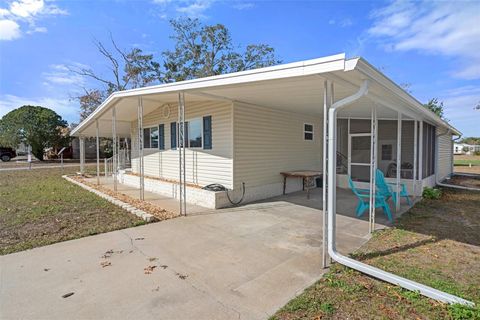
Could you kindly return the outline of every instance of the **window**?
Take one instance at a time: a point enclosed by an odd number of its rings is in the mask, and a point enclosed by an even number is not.
[[[392,160],[393,154],[393,148],[392,144],[383,144],[381,148],[381,159],[385,161],[389,161]]]
[[[159,132],[158,127],[153,127],[149,128],[144,128],[143,137],[144,148],[158,148],[159,144]]]
[[[304,124],[304,140],[313,140],[313,125],[311,124]]]
[[[188,122],[188,137],[187,135],[188,143],[189,147],[194,148],[202,148],[203,144],[202,143],[202,135],[203,131],[202,126],[203,126],[203,122],[201,118],[197,118],[199,119],[195,119]]]

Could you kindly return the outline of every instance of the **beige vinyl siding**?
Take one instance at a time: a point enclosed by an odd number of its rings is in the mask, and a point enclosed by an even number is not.
[[[442,180],[451,173],[452,167],[452,162],[453,142],[451,133],[443,136],[438,137],[438,172],[437,177],[438,175],[439,180]]]
[[[203,186],[213,183],[219,183],[231,188],[232,184],[232,127],[232,104],[228,102],[220,102],[216,101],[192,103],[186,102],[186,121],[207,116],[212,116],[212,150],[206,150],[199,148],[186,148],[186,176],[187,182]],[[171,150],[171,134],[170,130],[171,122],[177,122],[177,105],[172,104],[169,118],[165,119],[160,108],[144,116],[144,128],[165,124],[165,150],[151,149],[144,149],[145,175],[155,177],[178,180],[179,174],[179,168],[178,149]],[[137,145],[137,121],[133,121],[132,126],[132,172],[139,172]]]
[[[247,188],[277,183],[281,183],[283,179],[279,172],[291,170],[321,170],[322,158],[322,118],[297,113],[280,111],[241,103],[234,103],[234,175],[235,187],[239,188],[242,182],[246,183]],[[314,141],[305,141],[303,137],[304,123],[314,124]]]

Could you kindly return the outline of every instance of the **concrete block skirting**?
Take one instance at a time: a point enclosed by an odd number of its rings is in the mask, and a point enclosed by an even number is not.
[[[150,222],[154,219],[153,215],[146,212],[131,205],[113,197],[99,191],[95,189],[73,179],[65,175],[61,176],[68,181],[85,189],[97,195],[114,204],[139,217],[148,222]]]
[[[227,198],[225,192],[221,191],[217,192],[205,190],[200,188],[187,186],[186,189],[186,201],[189,203],[211,209],[216,209],[231,206]],[[179,199],[179,184],[145,177],[144,180],[144,185],[145,191],[151,192],[170,197],[174,199]],[[139,187],[140,179],[138,176],[130,174],[124,170],[120,170],[118,176],[119,182],[126,185],[138,188]]]

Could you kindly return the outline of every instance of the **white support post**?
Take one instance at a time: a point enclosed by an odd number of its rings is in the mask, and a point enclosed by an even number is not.
[[[417,173],[418,161],[417,157],[418,139],[418,124],[417,120],[414,120],[414,142],[413,147],[414,153],[413,151],[414,162],[413,167],[412,184],[412,188],[413,192],[412,193],[414,198],[416,198]]]
[[[377,125],[376,112],[376,106],[373,104],[371,112],[371,129],[370,133],[371,143],[371,152],[370,157],[371,155],[370,168],[370,181],[369,185],[370,189],[369,206],[369,232],[372,233],[375,229],[375,211],[376,183],[375,179],[376,173],[376,129]]]
[[[401,151],[402,141],[402,115],[399,111],[398,113],[397,128],[397,158],[396,163],[397,161],[396,174],[396,209],[396,213],[400,211],[400,191],[401,169],[401,157],[402,149]]]
[[[112,171],[113,177],[114,191],[117,191],[117,152],[118,154],[117,145],[116,122],[116,107],[114,106],[112,110],[112,128],[113,148],[113,153],[112,164],[113,162]]]
[[[322,267],[325,268],[328,266],[327,231],[328,229],[327,212],[327,163],[328,161],[327,156],[328,134],[328,110],[331,105],[329,97],[329,80],[324,81],[323,100],[323,154],[323,166],[322,177],[323,183],[322,187],[323,201],[322,206],[323,212],[322,247]]]
[[[139,158],[138,162],[139,164],[139,196],[140,200],[144,200],[144,153],[143,120],[143,101],[142,97],[138,97],[138,102],[137,114],[138,122],[138,148],[139,154],[138,152]]]
[[[377,109],[377,105],[374,105],[374,133],[373,131],[374,137],[374,150],[373,148],[374,154],[373,152],[374,165],[373,170],[374,168],[374,175],[373,188],[374,192],[373,197],[375,202],[376,200],[376,175],[378,164],[378,124]],[[375,230],[375,217],[376,219],[375,205],[373,209],[372,222],[372,230]]]
[[[85,171],[85,139],[83,136],[79,138],[80,148],[80,171],[81,175],[84,175]]]
[[[179,154],[179,199],[180,215],[186,215],[186,165],[185,156],[186,152],[187,138],[185,134],[186,130],[185,125],[185,100],[183,92],[179,92],[178,99],[178,114],[177,143]]]
[[[423,188],[423,121],[420,121],[419,124],[419,154],[418,159],[419,164],[418,165],[418,176],[420,184],[419,192],[419,196],[422,196]]]
[[[99,135],[99,125],[98,120],[97,118],[95,122],[96,126],[96,144],[97,170],[96,174],[97,176],[97,185],[100,185],[100,149],[99,140],[100,142]]]

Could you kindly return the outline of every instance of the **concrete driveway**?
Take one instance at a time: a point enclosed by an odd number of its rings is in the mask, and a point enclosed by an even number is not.
[[[240,208],[220,210],[216,213],[185,217],[148,225],[70,241],[0,257],[0,319],[6,319],[261,319],[266,319],[293,297],[317,280],[325,272],[321,268],[321,211],[289,202],[276,201],[248,205]],[[367,240],[368,222],[340,215],[337,219],[339,250],[345,252],[353,251]],[[74,295],[63,298],[68,292]]]

